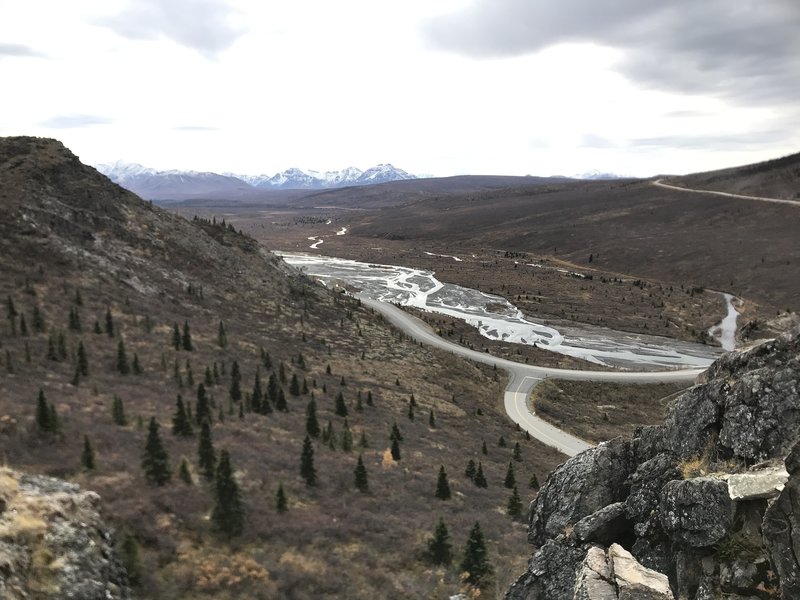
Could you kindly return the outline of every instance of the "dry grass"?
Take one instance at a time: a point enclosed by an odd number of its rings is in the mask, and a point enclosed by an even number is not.
[[[643,425],[655,425],[663,422],[663,413],[670,400],[686,386],[680,383],[662,384],[633,384],[567,381],[563,380],[547,380],[536,387],[532,394],[532,406],[537,415],[587,441],[598,443],[618,436],[631,435],[636,427]]]

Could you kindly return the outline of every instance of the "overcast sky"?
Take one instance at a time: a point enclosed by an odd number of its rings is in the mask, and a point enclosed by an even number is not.
[[[289,167],[324,170],[389,162],[414,173],[442,176],[469,173],[568,175],[593,169],[643,176],[664,172],[683,173],[757,161],[800,151],[800,1],[791,0],[154,0],[8,0],[0,9],[0,135],[35,135],[59,138],[88,164],[124,159],[154,167],[271,174]]]

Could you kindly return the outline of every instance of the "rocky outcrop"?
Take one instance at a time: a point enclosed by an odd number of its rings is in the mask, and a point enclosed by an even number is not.
[[[667,576],[642,566],[631,554],[618,544],[614,544],[606,551],[599,547],[590,547],[577,574],[573,600],[674,600]]]
[[[6,600],[40,599],[119,600],[130,598],[126,572],[116,555],[111,535],[98,513],[99,496],[93,492],[84,492],[76,485],[48,477],[26,475],[4,468],[0,472],[0,597]]]
[[[509,591],[507,598],[533,600],[675,597],[690,600],[720,597],[767,598],[800,598],[800,542],[796,533],[800,528],[794,509],[800,500],[800,330],[742,352],[727,354],[708,369],[701,382],[672,403],[661,426],[639,428],[631,439],[614,439],[576,456],[551,473],[531,507],[528,538],[536,549],[526,572]],[[640,590],[623,597],[624,567],[615,567],[616,562],[660,573],[659,581],[670,583],[653,597]],[[624,547],[630,549],[630,562],[626,562]]]

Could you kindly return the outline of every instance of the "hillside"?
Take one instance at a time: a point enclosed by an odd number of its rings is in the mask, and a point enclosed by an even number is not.
[[[504,384],[494,372],[419,346],[401,336],[351,298],[331,293],[294,272],[250,238],[222,221],[185,220],[137,198],[82,163],[57,141],[33,138],[4,138],[0,144],[0,294],[5,308],[0,333],[0,443],[6,463],[15,469],[67,479],[101,495],[101,511],[127,545],[125,559],[137,598],[403,598],[456,593],[461,587],[458,565],[470,527],[480,521],[495,571],[488,596],[500,594],[524,564],[524,527],[505,514],[510,492],[502,483],[511,462],[524,504],[535,494],[527,485],[533,474],[541,481],[562,457],[514,431],[498,404]],[[214,486],[203,477],[198,461],[198,421],[191,437],[172,434],[178,395],[195,415],[207,399],[215,456],[228,449],[246,514],[242,535],[220,534],[211,520]],[[158,421],[172,476],[165,486],[147,482],[141,464],[150,418]],[[308,404],[313,397],[320,426],[335,432],[326,443],[321,436],[312,442],[318,484],[309,487],[299,473]],[[449,530],[456,558],[450,567],[433,567],[425,557],[426,541],[441,516]],[[478,488],[463,474],[469,458],[481,462],[489,487]],[[440,464],[448,475],[453,497],[445,502],[434,497]],[[359,492],[354,486],[354,469],[360,454],[368,474],[369,492]],[[399,461],[389,451],[393,422],[402,433]],[[80,466],[86,438],[95,453],[94,469]],[[286,513],[277,512],[275,495],[281,485],[288,500]],[[185,456],[192,483],[182,481],[177,471]],[[32,585],[40,585],[44,571],[32,570]],[[512,461],[512,448],[519,443],[523,461]]]
[[[791,200],[800,199],[800,152],[776,159],[754,164],[683,176],[666,178],[664,182],[682,187],[718,191],[746,195]]]

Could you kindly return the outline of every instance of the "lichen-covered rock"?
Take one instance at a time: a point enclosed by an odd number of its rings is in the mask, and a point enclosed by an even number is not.
[[[618,437],[581,453],[555,470],[550,476],[534,501],[528,539],[536,546],[542,546],[549,539],[562,534],[580,520],[611,504],[625,500],[627,493],[626,481],[632,471],[633,463],[630,442]]]
[[[789,475],[783,463],[742,473],[730,474],[727,479],[729,496],[732,500],[743,500],[768,499],[777,497],[784,490]]]
[[[582,519],[575,524],[573,534],[579,542],[593,542],[608,546],[615,540],[620,540],[630,535],[632,525],[626,515],[626,506],[624,502],[619,502],[609,505]]]
[[[666,483],[681,476],[677,468],[677,462],[673,454],[661,453],[651,459],[644,462],[639,465],[630,480],[630,492],[626,500],[626,507],[630,518],[637,522],[646,522],[651,518],[658,507],[661,490]]]
[[[679,542],[694,547],[710,546],[722,540],[728,533],[732,525],[732,505],[728,493],[727,484],[724,480],[708,477],[686,480],[674,480],[666,483],[661,492],[660,511],[661,524],[665,532]]]
[[[605,551],[599,547],[592,547],[588,551],[577,575],[576,584],[573,600],[618,600],[616,586],[613,581],[613,575]]]
[[[784,490],[766,511],[762,524],[763,538],[771,561],[779,576],[784,598],[800,598],[800,537],[800,511],[795,511],[800,505],[800,442],[794,446],[786,461],[786,468],[790,476]]]
[[[122,600],[130,597],[126,573],[115,553],[111,536],[98,512],[99,496],[93,492],[82,492],[78,486],[49,477],[24,475],[4,468],[0,470],[0,496],[5,500],[5,509],[0,515],[0,596],[5,600],[41,599],[108,600]]]
[[[641,565],[631,554],[618,544],[612,544],[608,551],[608,559],[612,569],[613,576],[619,592],[617,597],[621,600],[673,600],[673,595],[666,575],[656,572]]]
[[[563,535],[556,539],[550,539],[536,552],[530,561],[528,571],[512,586],[507,595],[508,600],[563,599],[567,600],[573,597],[575,583],[576,571],[586,555],[586,550],[573,546]]]

